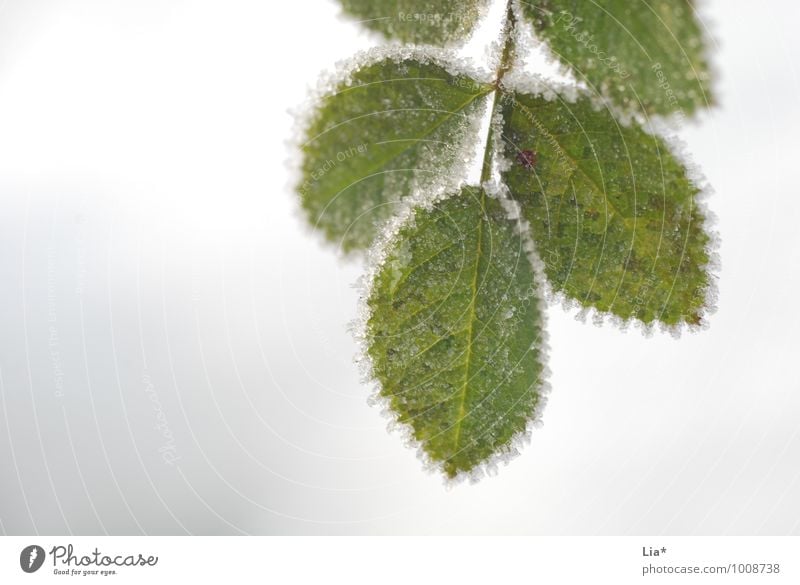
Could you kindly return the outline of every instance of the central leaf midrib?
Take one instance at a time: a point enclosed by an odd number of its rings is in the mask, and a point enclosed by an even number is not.
[[[467,344],[463,380],[459,398],[459,411],[455,423],[453,447],[453,456],[458,453],[458,449],[463,421],[466,415],[466,401],[469,382],[472,356],[472,348],[474,341],[474,325],[476,318],[476,306],[478,294],[478,275],[480,267],[483,227],[485,215],[485,192],[481,189],[479,222],[478,220],[476,256],[471,286],[472,293],[470,301],[467,329]]]

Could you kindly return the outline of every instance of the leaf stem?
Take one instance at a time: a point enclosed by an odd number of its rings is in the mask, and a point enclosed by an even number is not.
[[[502,38],[503,49],[493,85],[495,86],[492,108],[485,146],[480,184],[483,184],[491,178],[494,131],[493,123],[502,100],[500,89],[501,82],[507,71],[511,68],[515,54],[516,17],[513,9],[512,0],[508,0],[505,19],[503,27]]]

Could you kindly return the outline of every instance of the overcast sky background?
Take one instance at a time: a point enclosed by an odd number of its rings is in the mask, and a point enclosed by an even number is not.
[[[0,533],[270,533],[800,534],[800,336],[796,303],[800,284],[799,39],[800,6],[790,0],[761,3],[716,0],[702,3],[702,16],[715,41],[721,107],[680,132],[716,192],[710,200],[722,239],[719,308],[708,331],[676,339],[578,322],[558,306],[549,308],[552,392],[542,427],[521,455],[495,477],[447,489],[386,426],[352,360],[358,349],[346,326],[356,315],[359,261],[343,261],[306,228],[288,184],[286,145],[294,123],[287,111],[303,103],[320,72],[377,40],[338,16],[334,1],[280,3],[193,0],[0,0]]]

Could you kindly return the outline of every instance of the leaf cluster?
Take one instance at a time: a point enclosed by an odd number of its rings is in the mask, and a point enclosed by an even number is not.
[[[670,328],[699,327],[710,309],[713,287],[711,239],[696,179],[668,141],[652,129],[652,117],[688,118],[713,103],[703,36],[692,3],[682,0],[509,1],[491,76],[437,46],[457,44],[470,35],[487,9],[484,0],[341,0],[344,11],[395,44],[356,61],[315,105],[305,123],[298,195],[310,223],[346,253],[368,249],[373,260],[364,301],[368,313],[362,334],[379,395],[400,423],[406,424],[426,459],[450,478],[468,474],[510,454],[544,405],[546,356],[543,292],[617,321]],[[524,71],[518,43],[524,33],[546,41],[552,54],[577,79],[574,87],[559,85]],[[469,168],[485,115],[490,122],[483,150],[480,182],[468,184]]]

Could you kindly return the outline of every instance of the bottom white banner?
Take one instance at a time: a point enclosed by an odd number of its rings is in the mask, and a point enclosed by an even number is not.
[[[86,583],[173,583],[227,581],[231,583],[345,583],[349,584],[470,583],[620,584],[635,583],[723,583],[800,584],[800,537],[343,537],[0,537],[0,580],[2,584],[59,582]]]

